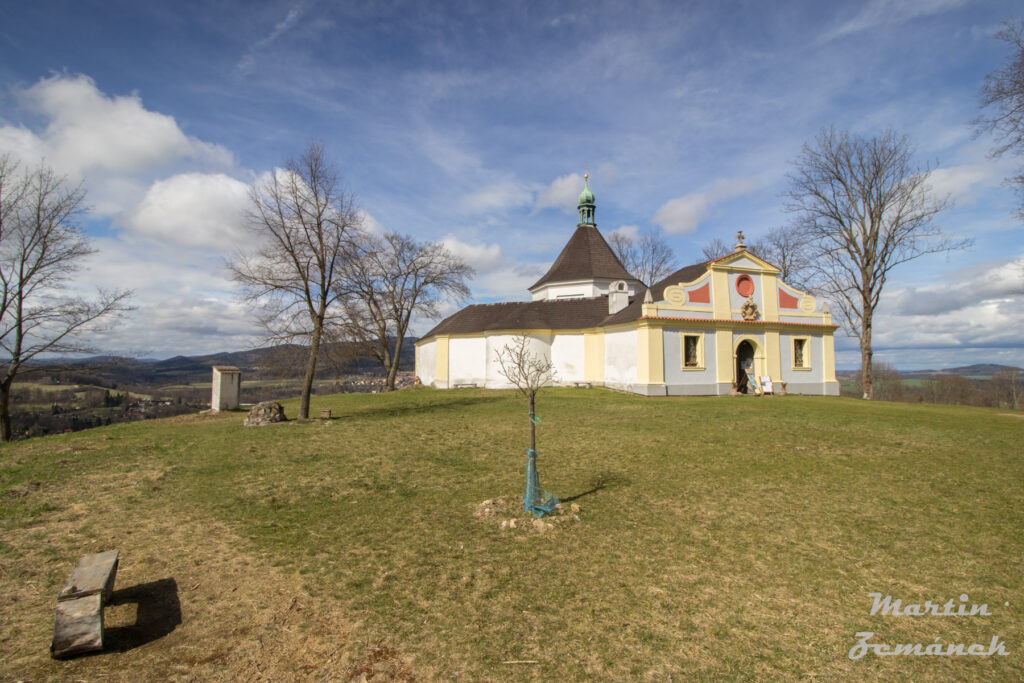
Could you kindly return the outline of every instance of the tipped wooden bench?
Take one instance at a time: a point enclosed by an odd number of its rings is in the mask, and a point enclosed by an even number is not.
[[[111,598],[119,560],[119,550],[113,550],[83,557],[77,564],[68,581],[58,593],[53,640],[51,644],[51,656],[57,658],[69,657],[78,654],[103,649],[103,607]]]

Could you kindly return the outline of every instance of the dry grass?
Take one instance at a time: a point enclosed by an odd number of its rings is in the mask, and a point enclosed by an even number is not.
[[[331,407],[336,419],[243,430],[240,414],[127,424],[0,448],[0,596],[0,669],[11,678],[51,679],[344,680],[352,678],[418,680],[772,678],[1023,679],[1021,605],[1024,583],[1021,423],[991,410],[803,398],[644,399],[594,390],[547,391],[538,405],[541,484],[582,507],[578,515],[540,533],[508,500],[521,493],[526,410],[510,393],[418,390],[391,395],[316,397],[312,412]],[[109,652],[60,663],[48,658],[54,596],[79,555],[115,547],[123,551],[114,604],[107,609]],[[856,631],[875,630],[878,642],[986,642],[999,634],[1011,657],[911,657],[848,659]],[[908,601],[945,600],[965,592],[992,607],[993,617],[871,617],[871,590]],[[514,517],[523,524],[512,530],[498,523]]]

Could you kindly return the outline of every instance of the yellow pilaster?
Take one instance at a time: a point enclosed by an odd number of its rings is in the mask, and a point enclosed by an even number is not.
[[[603,330],[584,332],[584,380],[588,382],[604,382],[605,353],[604,334]]]
[[[732,383],[734,370],[733,365],[734,361],[732,345],[732,332],[729,330],[715,330],[716,365],[717,371],[716,381],[719,383]]]
[[[766,331],[764,340],[767,369],[768,375],[775,381],[781,381],[781,370],[780,335],[778,331]]]
[[[643,322],[638,330],[638,349],[637,378],[638,384],[664,384],[664,359],[662,330],[658,327],[653,327]]]
[[[825,382],[836,382],[835,369],[834,339],[832,334],[826,334],[822,336],[823,347],[824,379]]]
[[[726,271],[721,271],[713,270],[711,276],[713,296],[712,301],[713,305],[714,317],[720,319],[731,319],[731,313],[728,274]]]
[[[436,363],[435,382],[442,388],[449,388],[449,337],[445,336],[438,336],[436,343]]]
[[[762,311],[763,320],[775,322],[779,320],[778,297],[778,284],[777,275],[773,273],[761,273]]]

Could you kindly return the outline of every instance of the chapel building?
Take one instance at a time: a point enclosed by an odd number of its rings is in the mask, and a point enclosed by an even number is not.
[[[790,394],[839,395],[835,373],[834,326],[826,303],[781,281],[778,268],[746,250],[739,232],[735,251],[723,257],[683,268],[648,287],[626,270],[596,227],[594,198],[587,181],[578,201],[579,224],[548,272],[529,288],[532,301],[469,305],[441,322],[416,342],[416,372],[422,384],[440,388],[472,387],[511,388],[499,371],[498,353],[517,336],[528,336],[533,352],[550,359],[556,370],[556,384],[602,386],[644,395],[726,395],[738,388],[746,392],[749,377],[769,378],[776,387],[783,383]]]

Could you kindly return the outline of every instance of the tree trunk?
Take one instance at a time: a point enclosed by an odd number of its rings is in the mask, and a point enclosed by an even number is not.
[[[401,348],[403,340],[401,335],[396,335],[396,340],[394,352],[391,358],[390,366],[387,370],[386,390],[390,391],[394,391],[396,378],[400,363],[401,353]]]
[[[0,382],[0,441],[5,442],[11,441],[12,437],[12,432],[11,421],[9,411],[9,403],[10,393],[13,377]]]
[[[873,382],[872,365],[872,359],[873,355],[871,338],[872,330],[871,312],[865,305],[861,323],[861,332],[860,345],[862,360],[861,377],[862,379],[863,399],[868,400],[872,399],[872,386]]]
[[[536,432],[535,427],[536,427],[534,419],[535,417],[534,411],[535,407],[535,394],[531,392],[528,397],[529,405],[530,427],[529,449],[536,451]]]
[[[303,386],[300,401],[298,419],[308,419],[309,413],[311,392],[315,374],[322,331],[322,321],[316,320],[314,323],[309,356],[307,363]]]

